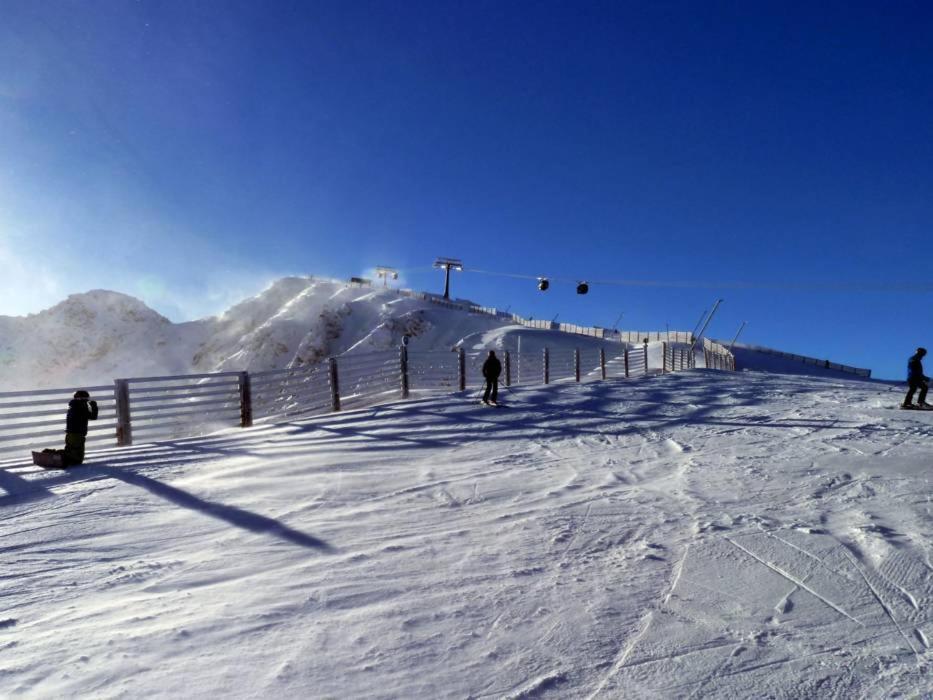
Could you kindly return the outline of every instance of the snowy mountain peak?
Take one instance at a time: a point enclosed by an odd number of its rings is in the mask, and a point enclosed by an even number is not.
[[[149,307],[142,301],[132,296],[119,292],[101,289],[96,289],[87,292],[69,295],[64,301],[36,315],[52,321],[87,328],[102,324],[107,325],[121,322],[170,324],[169,320]]]
[[[466,335],[504,326],[504,321],[442,307],[391,289],[352,286],[342,282],[312,277],[286,277],[273,282],[259,294],[235,305],[217,317],[175,324],[130,295],[100,289],[73,295],[48,310],[26,317],[0,317],[0,390],[108,384],[116,377],[152,376],[202,372],[251,370],[256,371],[314,364],[332,355],[383,350],[398,346],[405,334],[421,349],[448,349]]]

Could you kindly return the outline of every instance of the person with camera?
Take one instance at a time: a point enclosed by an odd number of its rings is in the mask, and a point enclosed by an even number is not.
[[[89,393],[84,390],[77,390],[69,404],[66,420],[65,448],[63,452],[63,460],[64,466],[80,465],[84,462],[86,437],[88,432],[88,421],[98,419],[98,406],[96,401],[90,399]]]

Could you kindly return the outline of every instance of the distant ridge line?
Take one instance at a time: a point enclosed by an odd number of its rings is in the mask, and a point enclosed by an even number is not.
[[[806,364],[812,365],[856,375],[861,377],[870,378],[872,370],[867,368],[860,368],[841,364],[833,362],[827,359],[820,359],[776,350],[767,347],[747,344],[736,343],[735,346],[740,348],[793,360]]]

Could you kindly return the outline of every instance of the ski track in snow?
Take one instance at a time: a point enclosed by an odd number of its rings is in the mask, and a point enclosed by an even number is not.
[[[205,696],[507,698],[887,697],[931,695],[933,571],[930,566],[931,509],[927,442],[933,435],[933,415],[890,412],[886,384],[782,375],[696,371],[627,381],[515,388],[510,410],[489,412],[466,395],[418,400],[207,437],[95,453],[90,465],[61,474],[12,463],[0,470],[0,539],[5,565],[0,584],[0,696],[109,698]]]

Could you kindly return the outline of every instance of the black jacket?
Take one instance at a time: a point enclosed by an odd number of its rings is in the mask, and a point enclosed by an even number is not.
[[[491,380],[497,379],[501,373],[501,364],[496,356],[490,356],[484,363],[482,367],[482,373],[485,378]]]
[[[74,399],[69,402],[69,407],[66,420],[66,432],[86,436],[88,431],[88,421],[98,419],[98,407],[96,402],[83,399]]]

